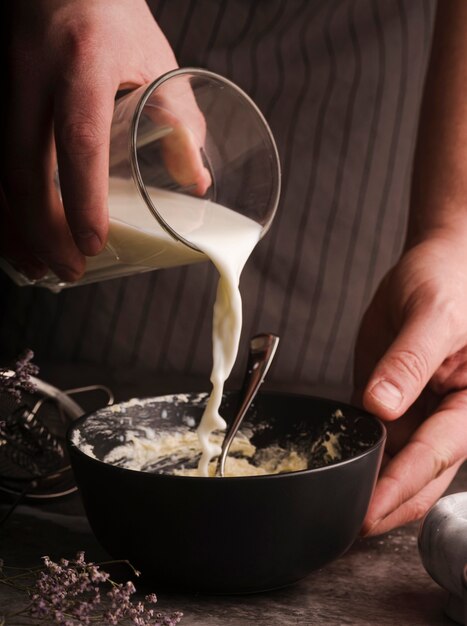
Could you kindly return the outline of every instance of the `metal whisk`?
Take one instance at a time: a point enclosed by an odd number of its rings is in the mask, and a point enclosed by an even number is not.
[[[65,434],[69,424],[85,412],[70,396],[83,392],[101,390],[106,394],[106,404],[114,402],[112,392],[104,386],[96,385],[63,391],[37,378],[30,376],[33,390],[22,393],[20,399],[6,392],[0,393],[0,491],[13,495],[17,501],[25,497],[36,500],[54,498],[70,493],[76,489],[69,462],[65,444]],[[0,376],[13,376],[13,372],[9,370],[1,370]]]

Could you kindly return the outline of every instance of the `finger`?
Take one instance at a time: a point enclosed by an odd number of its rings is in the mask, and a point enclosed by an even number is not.
[[[101,251],[106,242],[108,229],[108,183],[110,130],[116,86],[110,78],[96,78],[96,72],[89,71],[84,74],[79,72],[74,75],[72,80],[63,80],[58,87],[54,103],[55,125],[55,134],[62,198],[68,223],[77,246],[85,255],[94,255]]]
[[[362,318],[355,347],[353,374],[353,393],[352,402],[363,407],[363,397],[366,386],[376,364],[391,344],[394,338],[392,318],[384,295],[388,278],[385,276],[372,302]]]
[[[363,405],[369,411],[384,419],[394,419],[404,414],[420,394],[430,379],[452,349],[452,338],[449,327],[441,321],[435,309],[415,312],[406,320],[399,334],[376,365],[370,377],[363,394]]]
[[[380,520],[373,520],[370,514],[365,519],[361,532],[361,536],[374,536],[388,532],[393,529],[413,521],[421,519],[433,505],[443,494],[453,479],[463,462],[460,461],[430,483],[417,494],[388,515]]]
[[[379,478],[366,519],[367,528],[379,526],[381,522],[415,497],[433,481],[444,475],[449,476],[449,471],[467,457],[467,430],[465,426],[465,413],[467,409],[467,392],[460,392],[445,399],[437,412],[424,422],[413,435],[401,451],[386,465]]]
[[[434,391],[440,395],[445,395],[453,391],[467,388],[467,348],[464,347],[453,355],[445,360],[433,377],[430,382],[430,386]]]
[[[440,397],[431,392],[427,387],[412,405],[408,411],[399,419],[386,423],[387,437],[385,447],[386,452],[394,456],[409,442],[413,435],[427,419],[427,417],[436,413],[440,404]]]
[[[187,77],[180,77],[173,82],[168,81],[164,83],[155,91],[153,96],[145,107],[144,112],[158,127],[166,128],[169,132],[164,135],[161,141],[163,158],[168,172],[174,181],[183,188],[189,188],[191,192],[199,196],[203,196],[212,183],[211,177],[203,162],[202,153],[206,135],[206,121],[196,101],[191,84]]]
[[[168,171],[174,180],[182,187],[189,187],[195,195],[203,196],[212,183],[210,175],[208,171],[204,166],[201,155],[200,147],[190,129],[180,124],[178,124],[162,141],[164,160]]]
[[[54,173],[55,163],[52,130],[52,102],[47,96],[50,91],[47,85],[27,67],[16,73],[10,87],[10,103],[14,103],[7,112],[5,148],[8,157],[5,161],[5,170],[3,175],[7,200],[12,217],[22,238],[36,257],[55,272],[64,281],[75,281],[84,271],[84,258],[73,242],[54,183]],[[13,256],[20,260],[21,252],[11,250]]]

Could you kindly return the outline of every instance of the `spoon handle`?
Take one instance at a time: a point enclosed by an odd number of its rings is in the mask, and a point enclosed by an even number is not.
[[[240,394],[242,401],[237,413],[226,434],[222,446],[221,453],[218,459],[216,470],[216,476],[224,476],[226,458],[232,442],[244,418],[264,379],[274,357],[279,341],[279,337],[272,334],[260,334],[253,337],[250,341],[250,349],[246,374],[241,393]]]

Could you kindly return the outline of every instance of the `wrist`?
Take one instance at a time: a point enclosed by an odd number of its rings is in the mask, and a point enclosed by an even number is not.
[[[446,200],[435,203],[431,202],[431,206],[424,205],[421,209],[418,204],[413,204],[410,211],[404,249],[408,249],[424,241],[435,239],[450,241],[454,244],[461,242],[464,246],[467,242],[467,198],[465,202]]]

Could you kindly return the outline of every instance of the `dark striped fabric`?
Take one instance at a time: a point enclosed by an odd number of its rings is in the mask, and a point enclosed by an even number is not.
[[[162,0],[149,2],[155,16],[172,45],[181,66],[202,66],[229,77],[251,95],[268,119],[276,138],[283,168],[282,202],[272,229],[254,252],[240,281],[244,302],[244,324],[241,355],[234,374],[240,374],[249,335],[262,331],[277,332],[283,340],[269,380],[285,388],[315,391],[332,388],[342,396],[351,386],[352,352],[359,320],[379,280],[400,253],[406,221],[411,163],[423,80],[429,51],[435,3],[430,0]],[[65,291],[57,296],[36,288],[17,288],[1,276],[0,353],[4,360],[28,345],[34,349],[39,361],[89,363],[105,368],[158,373],[208,374],[211,366],[211,317],[216,275],[208,263],[194,266],[161,271]]]

